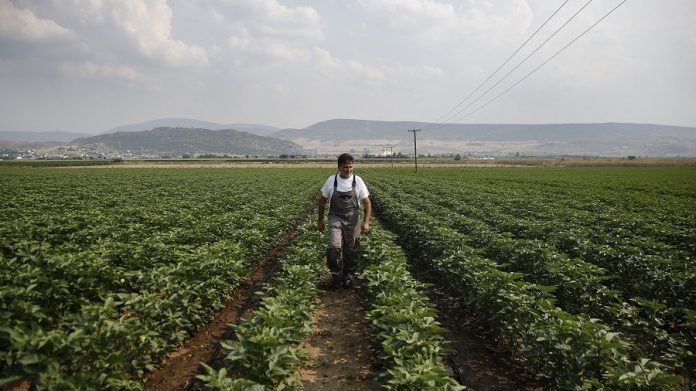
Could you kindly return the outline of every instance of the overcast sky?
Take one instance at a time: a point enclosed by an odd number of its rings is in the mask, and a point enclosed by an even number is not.
[[[283,127],[302,127],[333,118],[494,123],[627,122],[696,126],[696,0],[629,0],[579,40],[509,92],[472,115],[466,115],[525,76],[617,5],[622,0],[594,0],[515,72],[469,108],[448,113],[494,71],[562,4],[564,0],[436,0],[0,0],[0,130],[101,132],[117,126],[170,117],[185,117],[221,123],[254,123]],[[569,0],[552,20],[474,98],[514,67],[574,14],[588,1]]]

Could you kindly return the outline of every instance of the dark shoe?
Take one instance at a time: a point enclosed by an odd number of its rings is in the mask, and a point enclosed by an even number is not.
[[[351,275],[346,276],[342,281],[342,286],[345,288],[350,288],[354,286],[355,280],[355,276],[351,274]]]

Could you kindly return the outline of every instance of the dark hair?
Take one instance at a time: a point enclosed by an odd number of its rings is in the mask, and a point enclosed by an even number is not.
[[[342,153],[338,158],[338,166],[340,169],[341,165],[345,164],[349,162],[354,162],[354,160],[353,156],[348,153]]]

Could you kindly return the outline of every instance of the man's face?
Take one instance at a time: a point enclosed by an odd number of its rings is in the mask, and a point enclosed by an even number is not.
[[[340,176],[345,179],[346,178],[350,177],[353,171],[353,167],[354,163],[349,161],[348,163],[342,164],[339,168]]]

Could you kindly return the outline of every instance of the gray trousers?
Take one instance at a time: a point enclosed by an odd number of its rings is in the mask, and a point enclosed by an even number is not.
[[[360,223],[359,212],[344,218],[330,214],[328,215],[329,229],[327,255],[327,265],[333,276],[338,276],[345,277],[356,272],[357,264],[357,252],[359,247]]]

